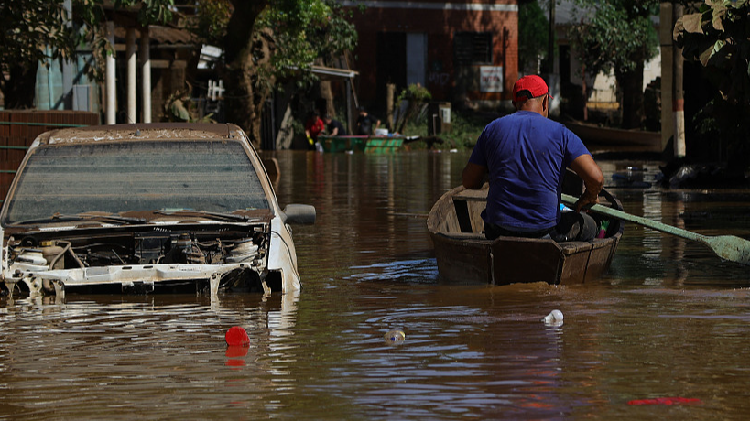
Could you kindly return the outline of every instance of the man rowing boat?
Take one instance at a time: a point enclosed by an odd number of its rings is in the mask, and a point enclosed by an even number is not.
[[[598,202],[598,195],[604,184],[602,171],[580,139],[563,125],[549,119],[549,89],[543,79],[533,74],[520,78],[514,85],[513,102],[516,112],[495,120],[485,127],[462,174],[462,185],[469,190],[483,187],[485,177],[489,172],[489,189],[486,208],[482,215],[485,225],[485,236],[489,239],[494,239],[501,235],[535,238],[551,238],[557,241],[590,241],[596,234],[597,228],[593,218],[580,210],[585,206]],[[561,212],[559,204],[563,177],[568,166],[582,178],[586,189],[576,204],[574,212]]]

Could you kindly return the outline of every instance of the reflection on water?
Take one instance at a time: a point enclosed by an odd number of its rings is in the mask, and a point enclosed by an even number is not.
[[[502,287],[459,287],[440,284],[426,229],[426,212],[442,193],[458,185],[467,154],[411,152],[388,156],[278,152],[281,176],[276,185],[280,203],[310,203],[319,211],[315,226],[293,226],[303,284],[302,292],[283,296],[229,295],[216,300],[192,296],[70,296],[62,302],[47,299],[0,301],[0,417],[14,419],[248,419],[271,418],[302,419],[657,419],[743,419],[750,415],[750,400],[746,399],[747,336],[750,332],[750,279],[746,268],[722,262],[705,246],[629,223],[608,275],[591,286],[555,287],[540,283]],[[747,192],[662,191],[653,186],[659,162],[606,161],[602,163],[608,187],[631,213],[709,235],[728,233],[749,238],[750,227],[746,219]],[[701,399],[699,405],[658,407],[627,405],[630,400],[671,396]],[[223,334],[234,325],[245,328],[251,341],[249,348],[227,349]],[[641,180],[653,184],[623,184],[611,176],[637,166]],[[560,309],[566,319],[560,327],[540,321],[554,309]],[[405,339],[395,347],[383,339],[390,330],[404,331]]]
[[[287,346],[280,342],[293,334],[298,293],[266,299],[259,297],[227,297],[219,303],[190,297],[69,297],[63,306],[44,299],[18,300],[1,315],[0,322],[4,336],[0,348],[3,394],[0,399],[3,415],[23,414],[27,417],[58,419],[74,418],[109,419],[132,419],[134,414],[156,416],[148,408],[158,405],[162,415],[156,418],[186,414],[210,416],[215,407],[259,400],[264,396],[278,394],[280,384],[273,380],[280,372],[274,361],[284,359]],[[243,325],[252,340],[243,355],[226,355],[223,339],[224,331],[234,325]],[[214,393],[217,389],[224,389],[219,400]]]

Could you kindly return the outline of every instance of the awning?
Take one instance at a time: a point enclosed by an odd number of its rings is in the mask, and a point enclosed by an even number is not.
[[[333,68],[322,66],[317,65],[313,65],[309,67],[309,71],[317,75],[320,79],[325,81],[347,79],[352,79],[360,73],[353,70]],[[292,70],[300,70],[297,66],[289,66],[288,68]]]
[[[332,68],[323,66],[314,65],[310,67],[310,71],[318,76],[322,80],[352,79],[360,73],[358,71],[343,69]]]

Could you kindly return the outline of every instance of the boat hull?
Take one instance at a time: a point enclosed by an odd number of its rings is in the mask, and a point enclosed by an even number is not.
[[[583,143],[589,148],[594,149],[598,149],[604,147],[612,147],[620,149],[629,149],[647,152],[660,152],[664,149],[662,145],[661,133],[638,130],[630,130],[602,127],[596,125],[570,122],[566,122],[565,126],[582,139]]]
[[[573,242],[559,243],[549,240],[502,236],[494,240],[486,240],[483,233],[483,222],[480,215],[485,205],[487,190],[486,185],[484,190],[465,190],[461,187],[452,190],[441,197],[430,213],[428,224],[436,258],[441,282],[452,284],[473,285],[481,284],[502,285],[517,283],[544,282],[555,285],[585,284],[601,277],[609,267],[623,232],[621,221],[612,221],[606,237],[588,242]],[[613,207],[621,209],[619,202],[613,198]]]
[[[377,154],[384,154],[397,152],[403,145],[406,136],[394,135],[374,135],[372,136],[319,136],[320,141],[324,152],[361,152]]]

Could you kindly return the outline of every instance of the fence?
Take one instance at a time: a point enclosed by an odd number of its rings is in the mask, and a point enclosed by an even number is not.
[[[38,135],[51,130],[67,127],[75,127],[99,124],[99,113],[68,111],[39,111],[35,110],[23,111],[14,111],[0,111],[0,200],[4,199],[12,182],[18,167],[22,161],[28,148]]]

